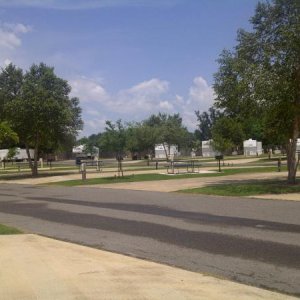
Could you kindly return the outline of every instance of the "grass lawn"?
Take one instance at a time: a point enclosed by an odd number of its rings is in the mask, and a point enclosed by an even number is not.
[[[8,180],[6,181],[13,180],[24,179],[33,178],[30,170],[26,172],[23,172],[10,174],[0,175],[0,180]],[[69,175],[74,174],[74,172],[62,171],[56,172],[52,172],[48,170],[49,171],[40,172],[39,170],[39,173],[37,177],[35,178],[49,177],[54,176],[58,176]]]
[[[7,226],[0,224],[0,235],[18,234],[22,233],[21,231],[15,228]]]
[[[262,181],[253,181],[241,183],[222,184],[212,185],[200,188],[189,189],[185,190],[178,191],[184,193],[199,194],[215,195],[226,196],[247,196],[265,194],[272,194],[295,193],[300,192],[300,181],[295,185],[289,185],[286,181],[280,180],[266,180]]]
[[[105,184],[109,184],[129,182],[153,181],[160,180],[169,180],[189,178],[208,177],[224,176],[244,173],[253,173],[274,172],[278,169],[274,167],[265,167],[263,168],[249,168],[227,169],[223,169],[221,173],[215,173],[193,174],[179,174],[175,175],[155,174],[146,174],[126,175],[123,177],[108,177],[88,179],[84,181],[80,179],[76,180],[72,180],[50,183],[52,185],[73,186],[86,185]]]
[[[169,175],[157,174],[138,174],[134,175],[126,175],[123,177],[112,177],[94,178],[83,181],[81,179],[77,180],[73,180],[65,181],[50,183],[52,185],[73,186],[86,185],[105,184],[109,184],[129,182],[153,181],[158,180],[167,180],[185,178],[202,177],[205,175],[210,175],[217,176],[214,174],[193,174],[185,175],[185,174],[173,176]]]
[[[269,159],[270,158],[262,158],[257,161],[262,162],[276,162],[274,163],[278,162],[278,160],[280,157],[282,162],[286,162],[287,161],[287,157],[285,156],[280,156],[274,157],[273,155],[273,157]]]

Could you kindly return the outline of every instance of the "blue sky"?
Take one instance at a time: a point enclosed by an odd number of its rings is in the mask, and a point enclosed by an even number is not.
[[[161,112],[172,113],[179,112],[182,116],[185,124],[191,131],[196,128],[195,110],[205,111],[212,104],[214,95],[211,86],[213,82],[213,73],[217,71],[216,60],[223,48],[231,49],[235,44],[237,28],[249,29],[249,19],[253,14],[258,0],[39,0],[0,0],[0,63],[2,67],[10,61],[26,70],[32,63],[44,62],[55,67],[56,74],[68,80],[72,87],[72,95],[80,97],[85,125],[81,136],[102,131],[106,120],[140,121],[153,113]]]

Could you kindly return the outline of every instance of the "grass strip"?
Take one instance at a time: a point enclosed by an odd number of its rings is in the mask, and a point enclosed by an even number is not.
[[[0,235],[18,234],[22,233],[23,232],[15,228],[0,224]]]
[[[177,191],[182,193],[197,194],[217,195],[222,196],[250,196],[264,194],[275,194],[296,193],[300,192],[300,182],[294,185],[289,184],[285,181],[281,180],[268,180],[260,181],[254,180],[256,181],[252,181],[240,183],[237,182],[229,184],[221,184],[211,185],[203,187],[183,190]]]
[[[197,174],[183,175],[185,174],[179,175],[175,175],[173,176],[161,174],[136,174],[134,175],[126,175],[122,177],[108,177],[96,178],[88,179],[84,181],[80,179],[76,180],[72,180],[59,182],[50,183],[51,185],[74,186],[86,185],[105,184],[123,183],[128,182],[154,181],[159,180],[168,180],[185,178],[202,177],[207,174]],[[209,175],[213,175],[215,174],[211,174]]]
[[[117,183],[136,182],[148,181],[165,180],[170,180],[191,178],[210,177],[225,176],[237,174],[254,173],[274,172],[278,169],[274,167],[268,167],[264,168],[249,168],[229,169],[225,169],[220,173],[185,174],[168,175],[162,174],[144,174],[126,175],[123,177],[108,177],[96,178],[88,179],[84,181],[80,179],[76,180],[72,180],[64,181],[49,183],[50,185],[71,186],[89,185],[102,184],[112,184]]]
[[[33,177],[31,171],[27,171],[29,172],[16,173],[3,175],[0,176],[0,180],[4,180],[8,181],[13,180],[27,179],[32,178],[41,178],[54,176],[58,176],[71,175],[75,173],[73,172],[62,171],[58,172],[52,172],[51,174],[51,171],[46,172],[39,172],[39,174],[35,177]]]

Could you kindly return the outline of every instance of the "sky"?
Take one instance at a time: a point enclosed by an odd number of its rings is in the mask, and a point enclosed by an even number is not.
[[[189,130],[195,131],[197,123],[195,111],[205,111],[213,104],[214,94],[212,87],[214,74],[218,69],[217,59],[223,49],[232,49],[236,43],[236,35],[239,28],[250,29],[249,20],[254,13],[258,0],[0,0],[0,66],[4,67],[11,62],[26,71],[32,64],[43,62],[55,68],[55,73],[68,81],[72,88],[71,96],[79,97],[85,127],[79,136],[87,136],[104,130],[106,120],[114,121],[121,119],[126,122],[140,121],[155,113],[162,112],[170,114],[178,113],[182,116],[184,124]]]

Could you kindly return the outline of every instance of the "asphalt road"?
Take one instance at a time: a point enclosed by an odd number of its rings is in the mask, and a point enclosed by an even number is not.
[[[280,201],[225,197],[199,196],[181,194],[123,190],[84,188],[73,188],[2,184],[0,188],[0,223],[15,226],[26,231],[66,240],[176,266],[193,271],[216,275],[237,281],[300,296],[300,202],[292,201]]]

